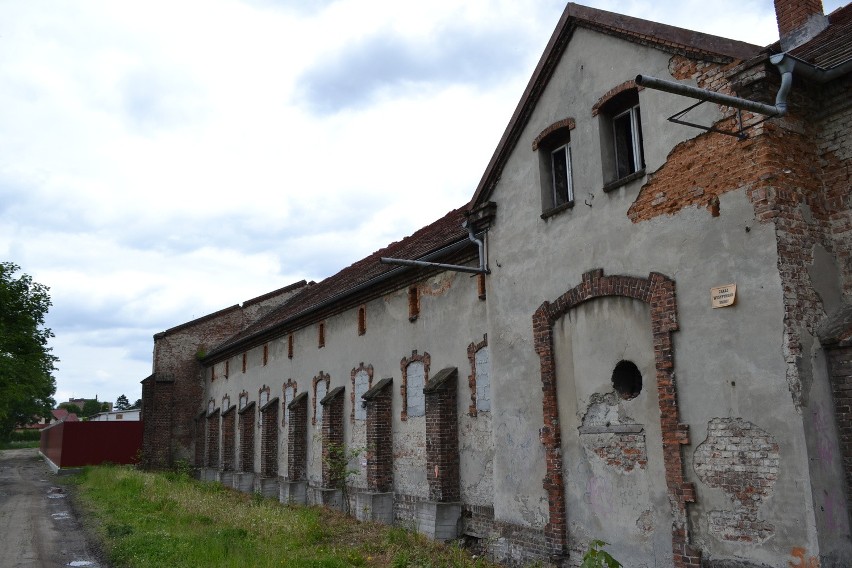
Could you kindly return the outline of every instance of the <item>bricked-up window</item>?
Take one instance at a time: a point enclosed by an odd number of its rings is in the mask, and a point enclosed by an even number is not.
[[[364,335],[366,332],[366,306],[361,306],[358,310],[358,335]]]
[[[316,400],[322,400],[326,396],[328,387],[327,383],[324,381],[320,381],[315,386],[315,393],[314,400],[315,412],[314,421],[315,425],[322,425],[323,415],[323,406],[320,404],[316,404]]]
[[[268,348],[268,344],[263,344],[263,350],[262,363],[265,367],[268,363],[268,355],[269,351]]]
[[[242,355],[242,373],[246,373],[247,367],[247,353],[244,352]]]
[[[605,182],[618,184],[618,182],[635,174],[641,173],[645,169],[641,117],[638,92],[637,88],[626,88],[608,100],[601,110],[601,131]]]
[[[225,379],[229,378],[229,360],[226,360],[225,362],[224,373],[224,377]]]
[[[288,335],[288,358],[292,359],[294,355],[294,337],[292,333]]]
[[[290,378],[286,384],[285,384],[283,389],[284,401],[284,407],[282,425],[286,425],[289,421],[290,412],[289,407],[290,403],[295,399],[297,384]]]
[[[425,371],[423,363],[418,360],[409,364],[407,368],[407,405],[406,409],[408,417],[424,416],[425,412],[425,399],[423,393],[423,389],[425,385]]]
[[[475,356],[476,366],[476,407],[478,411],[491,411],[490,400],[490,375],[491,371],[489,346],[484,346],[476,352]]]
[[[642,387],[642,378],[641,373],[636,365],[630,361],[622,360],[616,366],[613,371],[612,378],[612,384],[616,391],[622,399],[632,399],[640,394]]]
[[[318,348],[323,348],[325,345],[325,322],[320,322],[318,325]]]
[[[420,310],[419,291],[417,286],[411,286],[408,290],[409,319],[410,322],[414,322],[418,318]]]
[[[366,409],[362,403],[362,396],[370,389],[370,376],[366,370],[359,370],[354,377],[354,416],[355,420],[366,420]]]

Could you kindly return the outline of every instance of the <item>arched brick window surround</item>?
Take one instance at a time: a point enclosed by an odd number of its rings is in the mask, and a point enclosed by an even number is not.
[[[228,394],[224,394],[222,398],[222,402],[221,407],[224,411],[230,408],[230,397]]]
[[[313,397],[312,398],[312,409],[313,411],[311,421],[312,425],[316,426],[317,385],[321,381],[325,381],[326,385],[326,393],[329,393],[330,381],[330,375],[321,371],[320,370],[317,376],[313,377],[312,382]]]
[[[537,151],[544,140],[553,133],[563,129],[572,130],[575,128],[575,122],[574,118],[569,117],[551,124],[546,128],[536,137],[532,143],[532,150]]]
[[[360,402],[355,400],[355,378],[358,373],[362,371],[366,372],[368,376],[368,389],[372,388],[373,376],[373,365],[369,365],[365,366],[363,362],[360,362],[359,367],[351,369],[351,389],[350,393],[351,407],[351,411],[350,422],[354,423],[355,419],[355,405]]]
[[[604,297],[629,297],[649,304],[654,345],[655,372],[660,411],[666,485],[672,509],[672,542],[674,566],[681,567],[700,565],[700,551],[690,545],[686,504],[695,501],[694,485],[685,481],[681,446],[689,443],[688,425],[680,423],[675,378],[672,333],[678,329],[675,282],[661,274],[653,272],[646,278],[626,276],[605,276],[601,268],[584,273],[581,283],[564,293],[552,302],[545,301],[533,315],[534,346],[539,357],[543,396],[543,412],[544,424],[540,432],[540,438],[545,450],[546,470],[543,486],[548,495],[549,521],[545,527],[545,538],[552,552],[558,556],[564,556],[568,551],[567,520],[557,392],[555,361],[553,349],[553,325],[572,309],[585,302]]]
[[[430,364],[431,358],[428,352],[425,352],[421,355],[418,354],[417,350],[413,350],[410,358],[403,357],[400,362],[402,377],[400,389],[402,398],[400,419],[406,422],[408,417],[407,410],[408,406],[407,387],[407,371],[410,364],[417,361],[422,362],[424,367],[424,387],[428,384]]]
[[[591,110],[592,116],[597,116],[601,110],[608,102],[619,94],[627,90],[634,89],[638,91],[644,90],[643,86],[637,86],[634,79],[631,79],[611,89],[601,97],[598,100],[593,106]]]
[[[487,334],[483,334],[483,340],[477,343],[471,342],[467,348],[467,354],[471,369],[471,373],[468,378],[468,382],[470,389],[470,398],[471,402],[469,406],[469,414],[472,418],[477,416],[477,405],[476,398],[477,394],[476,381],[476,354],[479,350],[488,345]]]

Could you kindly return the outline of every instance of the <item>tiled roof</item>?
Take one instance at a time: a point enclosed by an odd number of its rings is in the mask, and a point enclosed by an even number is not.
[[[206,358],[213,359],[263,332],[286,326],[287,322],[311,310],[332,299],[345,296],[357,287],[394,270],[398,270],[400,266],[380,264],[380,257],[416,259],[467,238],[467,231],[461,226],[465,219],[463,207],[450,212],[445,216],[398,242],[393,243],[327,278],[317,283],[307,286],[288,301],[221,345],[211,350]]]
[[[700,56],[722,56],[732,59],[747,59],[754,56],[761,48],[752,44],[629,16],[576,4],[569,2],[565,11],[579,26],[608,31],[634,41],[650,44],[667,51],[672,50],[686,52]]]
[[[817,67],[824,69],[828,69],[844,63],[852,59],[852,3],[836,10],[829,15],[829,26],[808,42],[790,51],[790,55]]]

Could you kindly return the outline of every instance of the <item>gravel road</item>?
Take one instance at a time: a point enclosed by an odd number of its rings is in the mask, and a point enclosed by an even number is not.
[[[13,450],[0,450],[0,533],[3,545],[0,551],[0,568],[24,568],[73,566],[95,568],[107,568],[97,558],[87,541],[86,536],[67,499],[67,495],[63,486],[39,455],[37,449],[17,449]]]

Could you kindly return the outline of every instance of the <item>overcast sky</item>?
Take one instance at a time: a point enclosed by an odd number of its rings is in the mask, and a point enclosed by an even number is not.
[[[468,202],[565,4],[554,0],[338,0],[147,0],[143,2],[80,0],[0,0],[0,260],[12,261],[51,289],[53,304],[48,321],[56,336],[51,345],[59,358],[56,401],[95,396],[112,403],[123,392],[133,401],[141,396],[140,380],[151,374],[152,334],[302,279],[319,280]],[[770,0],[589,1],[589,5],[766,46],[778,37]],[[826,14],[842,3],[834,0],[825,3]]]

